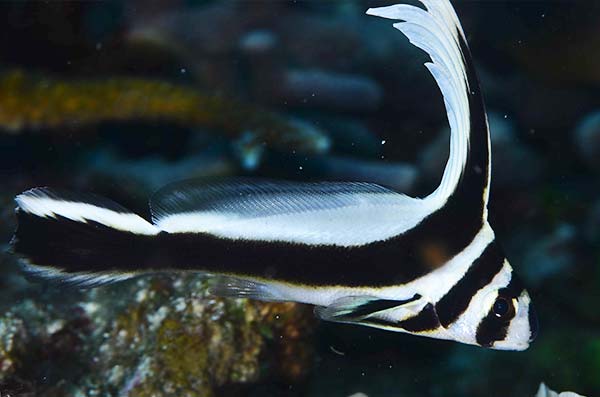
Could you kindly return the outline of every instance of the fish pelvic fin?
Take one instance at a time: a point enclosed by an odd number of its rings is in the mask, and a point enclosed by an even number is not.
[[[350,296],[342,297],[336,300],[328,306],[317,306],[314,310],[316,316],[323,320],[336,322],[353,323],[361,323],[375,316],[381,316],[388,312],[403,309],[406,317],[416,314],[420,308],[422,299],[422,295],[416,294],[412,297],[404,300],[383,299],[370,296]]]
[[[469,204],[474,214],[486,220],[490,175],[490,145],[488,123],[483,99],[468,45],[460,22],[449,0],[420,0],[426,9],[404,4],[368,9],[367,14],[400,21],[392,25],[399,30],[417,47],[425,51],[432,60],[425,65],[433,76],[442,93],[451,132],[450,141],[450,152],[440,184],[426,199],[434,203],[439,209],[450,200],[454,200]]]

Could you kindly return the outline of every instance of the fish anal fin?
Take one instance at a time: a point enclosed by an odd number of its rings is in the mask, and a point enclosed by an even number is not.
[[[212,280],[210,290],[211,294],[221,297],[254,299],[264,301],[275,302],[284,300],[273,286],[263,282],[254,280],[227,276],[217,276]]]
[[[416,293],[413,297],[403,300],[383,299],[370,296],[348,296],[337,299],[331,304],[327,306],[319,306],[315,307],[315,314],[323,320],[337,322],[350,322],[355,323],[360,322],[374,316],[385,316],[386,312],[397,311],[405,312],[405,314],[400,314],[398,321],[417,313],[422,306],[422,296]]]

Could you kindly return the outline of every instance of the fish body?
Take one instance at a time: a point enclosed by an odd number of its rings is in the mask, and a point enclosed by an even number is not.
[[[19,226],[13,242],[14,251],[23,257],[25,271],[87,287],[123,280],[143,274],[162,272],[202,272],[216,277],[213,293],[223,296],[244,297],[269,301],[293,301],[316,305],[315,312],[322,319],[444,339],[498,349],[525,350],[537,332],[537,324],[529,296],[506,259],[486,218],[491,173],[489,131],[484,104],[466,40],[458,19],[448,0],[421,0],[427,9],[402,4],[367,10],[368,14],[401,21],[394,24],[413,44],[427,52],[433,61],[427,64],[443,95],[451,130],[449,158],[439,186],[425,198],[410,197],[375,184],[359,182],[299,183],[251,179],[188,181],[172,184],[158,191],[150,200],[152,223],[107,199],[36,188],[16,197]]]

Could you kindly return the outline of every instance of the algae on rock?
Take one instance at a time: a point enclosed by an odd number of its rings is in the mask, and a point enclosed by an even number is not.
[[[173,278],[159,276],[143,278],[120,284],[87,291],[73,291],[77,298],[61,303],[43,295],[35,301],[28,299],[0,318],[0,364],[4,365],[2,384],[31,384],[33,391],[49,396],[90,395],[121,396],[193,396],[197,395],[212,396],[223,386],[256,382],[267,376],[273,376],[292,381],[302,379],[310,369],[312,358],[312,333],[315,321],[309,307],[291,303],[271,303],[214,297],[207,293],[207,281],[200,276],[187,275]],[[46,382],[41,382],[42,376],[49,376]],[[50,373],[45,372],[47,367],[54,367]],[[40,304],[45,298],[52,302]],[[63,366],[68,359],[72,364]]]

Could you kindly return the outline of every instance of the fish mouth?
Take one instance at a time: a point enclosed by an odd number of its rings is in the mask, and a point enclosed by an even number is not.
[[[530,331],[529,343],[536,339],[539,330],[539,326],[537,314],[535,310],[532,306],[530,306],[528,312],[528,319]]]

